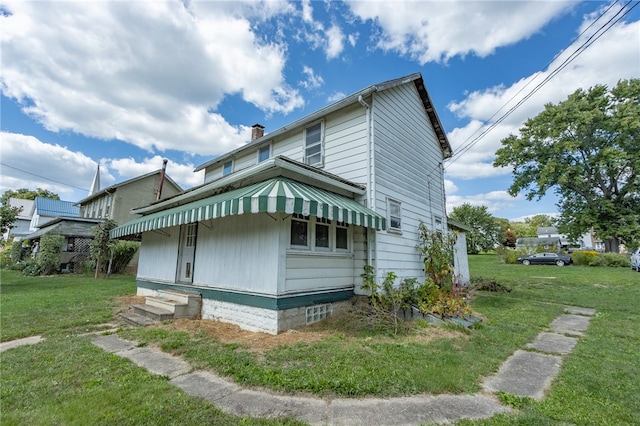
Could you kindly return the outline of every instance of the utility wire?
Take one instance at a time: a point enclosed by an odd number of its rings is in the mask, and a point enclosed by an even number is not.
[[[79,187],[62,182],[33,173],[19,168],[8,165],[4,163],[0,162],[0,163],[3,167],[7,167],[30,175],[38,177],[45,180],[53,182],[70,187],[76,189],[86,191],[88,191],[88,189]]]
[[[445,167],[445,169],[476,144],[487,134],[503,121],[520,106],[541,88],[589,47],[623,18],[631,12],[640,3],[637,2],[623,14],[618,17],[628,6],[633,1],[629,0],[624,6],[596,31],[579,47],[573,52],[541,82],[536,85],[529,93],[514,106],[472,140],[467,143],[471,137],[470,136],[462,147],[451,159]],[[615,3],[608,7],[598,18],[577,37],[572,42],[570,46],[583,35],[586,31],[609,11]],[[491,117],[487,121],[491,120],[500,111],[531,83],[531,80],[510,99]],[[566,49],[559,53],[551,62],[563,53]],[[614,19],[616,21],[611,23]],[[478,129],[474,134],[480,130]]]

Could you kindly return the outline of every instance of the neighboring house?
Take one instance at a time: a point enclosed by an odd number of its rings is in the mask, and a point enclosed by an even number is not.
[[[468,258],[467,253],[466,232],[471,232],[472,228],[460,222],[454,221],[450,219],[447,219],[447,223],[449,230],[455,235],[454,252],[454,272],[458,285],[468,286],[470,282],[470,276]]]
[[[366,264],[373,265],[378,281],[389,271],[394,271],[399,278],[424,277],[424,266],[416,248],[418,241],[418,225],[422,221],[432,230],[447,231],[442,162],[451,156],[451,148],[420,74],[415,74],[369,87],[266,135],[262,126],[254,125],[251,143],[195,168],[205,171],[205,184],[173,197],[133,211],[143,216],[112,230],[112,238],[141,236],[140,260],[137,276],[138,295],[155,296],[162,290],[181,290],[202,295],[201,318],[235,323],[248,330],[276,333],[315,322],[350,305],[349,299],[355,294],[361,294],[361,275]]]
[[[557,252],[562,249],[562,240],[558,237],[544,237],[540,238],[534,237],[527,237],[523,238],[516,238],[516,249],[526,249],[533,250],[538,247],[542,247],[545,251]]]
[[[34,257],[39,250],[40,240],[44,235],[60,235],[64,237],[60,262],[60,270],[63,272],[70,272],[79,271],[79,264],[84,261],[89,259],[90,255],[90,244],[93,238],[93,227],[102,221],[99,219],[92,219],[63,217],[59,217],[48,222],[38,230],[26,236],[25,240],[31,241],[32,253]]]
[[[41,228],[49,222],[59,217],[78,217],[79,213],[79,208],[72,202],[40,197],[36,197],[34,201],[33,207],[31,212],[30,231],[35,231]]]
[[[9,198],[9,207],[16,207],[21,209],[16,219],[16,220],[3,236],[4,241],[8,240],[12,235],[15,241],[19,241],[32,232],[30,229],[31,221],[31,216],[33,209],[34,201],[25,199],[13,198]]]
[[[132,209],[147,205],[158,200],[160,186],[162,191],[160,199],[171,197],[182,192],[182,188],[163,172],[165,168],[115,184],[103,189],[99,188],[99,167],[92,184],[90,194],[75,204],[79,207],[79,216],[85,218],[113,219],[117,224],[122,224],[138,216],[130,213]]]

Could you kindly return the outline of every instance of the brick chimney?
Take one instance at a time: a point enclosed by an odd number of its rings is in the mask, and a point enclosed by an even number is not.
[[[264,135],[264,126],[263,126],[259,124],[254,124],[252,127],[252,132],[251,139],[252,141],[256,140],[260,138]]]

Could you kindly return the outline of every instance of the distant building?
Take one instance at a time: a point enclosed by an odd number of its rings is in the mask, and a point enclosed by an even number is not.
[[[31,212],[30,231],[35,231],[39,229],[49,222],[59,217],[79,217],[79,208],[71,201],[65,201],[48,198],[36,197]]]
[[[12,225],[12,227],[7,230],[3,236],[3,238],[6,242],[12,235],[17,242],[32,232],[30,229],[31,216],[33,208],[34,202],[33,200],[14,198],[9,198],[9,207],[17,207],[21,209],[16,220]]]

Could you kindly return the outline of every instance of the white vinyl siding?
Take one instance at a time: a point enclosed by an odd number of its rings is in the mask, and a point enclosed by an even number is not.
[[[196,285],[264,294],[277,294],[280,241],[280,226],[267,214],[246,214],[239,216],[229,216],[211,221],[201,222],[198,228],[197,244],[195,255],[193,284]]]
[[[418,242],[417,229],[421,220],[431,228],[433,216],[445,217],[443,186],[443,179],[440,164],[443,158],[435,133],[427,117],[414,84],[405,84],[375,94],[373,112],[375,143],[376,212],[387,211],[389,197],[401,203],[402,236],[389,232],[378,232],[376,236],[376,274],[379,279],[388,271],[395,271],[400,278],[415,277],[419,278],[424,277],[424,266],[416,249]]]
[[[328,289],[349,287],[354,284],[354,257],[350,254],[317,253],[319,252],[299,253],[287,253],[286,268],[285,293],[293,293],[301,291],[314,290],[324,290]]]
[[[367,110],[359,104],[354,104],[338,112],[329,115],[324,118],[323,156],[324,160],[323,170],[338,175],[347,180],[360,184],[366,184],[367,176],[367,152],[368,144],[365,114]],[[304,163],[304,141],[305,127],[298,127],[273,139],[271,143],[271,157],[284,156]],[[258,161],[256,147],[234,154],[234,171],[239,171],[255,165]],[[210,182],[222,177],[222,166],[219,162],[206,168],[204,182]]]
[[[173,227],[157,232],[145,232],[142,236],[142,243],[139,250],[139,258],[137,274],[137,279],[158,281],[163,282],[174,282],[176,276],[179,239],[179,227]]]

